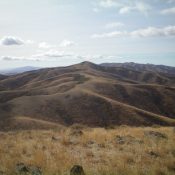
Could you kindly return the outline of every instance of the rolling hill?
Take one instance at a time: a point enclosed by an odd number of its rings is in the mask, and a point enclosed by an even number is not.
[[[175,124],[175,75],[166,73],[155,70],[137,70],[124,67],[101,65],[97,65],[90,62],[84,62],[82,63],[66,67],[50,68],[42,69],[23,73],[16,75],[9,76],[4,79],[0,79],[0,128],[8,130],[13,129],[36,127],[37,128],[55,127],[56,124],[71,125],[75,123],[79,123],[91,126],[100,126],[105,127],[113,125],[125,125],[138,126],[143,125],[147,126],[155,124],[170,126]],[[31,124],[35,122],[34,126]]]

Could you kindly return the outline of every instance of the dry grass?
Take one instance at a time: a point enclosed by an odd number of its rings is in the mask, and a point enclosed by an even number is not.
[[[8,175],[14,174],[16,164],[20,162],[41,167],[44,174],[45,175],[69,174],[71,167],[75,164],[82,165],[87,175],[108,175],[121,174],[125,175],[129,174],[134,175],[162,175],[166,174],[171,175],[175,174],[175,132],[173,128],[163,127],[146,128],[138,127],[130,127],[122,126],[114,129],[92,128],[84,128],[76,126],[77,127],[65,128],[57,130],[37,131],[33,130],[29,131],[19,131],[0,133],[0,171],[4,172]],[[166,134],[167,138],[149,137],[144,134],[145,131],[155,131]],[[117,138],[124,138],[123,142],[118,142]]]

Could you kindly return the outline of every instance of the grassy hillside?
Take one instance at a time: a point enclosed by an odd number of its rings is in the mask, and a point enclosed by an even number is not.
[[[89,128],[77,125],[67,128],[68,127],[59,126],[54,130],[44,130],[36,131],[36,130],[12,132],[0,132],[0,171],[8,175],[14,174],[19,163],[23,164],[26,166],[31,166],[39,168],[44,175],[68,175],[73,165],[81,165],[84,169],[86,175],[96,174],[97,175],[138,175],[142,174],[147,175],[171,175],[175,174],[175,150],[174,146],[175,142],[175,132],[174,128],[160,127],[148,128],[140,127],[135,128],[123,126],[111,129],[95,128]]]
[[[52,122],[59,124],[70,125],[75,123],[79,123],[91,126],[100,126],[104,127],[112,125],[118,125],[125,124],[135,126],[143,125],[148,126],[155,124],[170,126],[175,125],[175,110],[174,106],[175,102],[175,78],[166,74],[155,72],[136,71],[125,68],[109,67],[101,66],[88,62],[82,62],[84,63],[66,67],[44,69],[11,76],[5,79],[0,81],[0,104],[1,120],[0,125],[1,130],[6,129],[10,129],[24,127],[20,124],[14,127],[13,123],[15,118],[19,116]]]

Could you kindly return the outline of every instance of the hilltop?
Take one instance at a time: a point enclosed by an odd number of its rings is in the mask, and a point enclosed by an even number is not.
[[[171,125],[175,125],[175,110],[174,106],[175,100],[175,77],[171,74],[161,72],[153,69],[152,71],[143,69],[135,70],[130,68],[113,66],[99,65],[89,62],[83,62],[81,63],[66,67],[48,68],[26,72],[20,74],[3,77],[0,81],[0,128],[5,130],[23,128],[27,129],[34,128],[46,128],[55,127],[55,124],[60,124],[68,126],[73,124],[78,123],[90,126],[98,126],[105,127],[113,125],[123,125],[138,126],[143,125],[148,126],[156,124],[169,126]]]

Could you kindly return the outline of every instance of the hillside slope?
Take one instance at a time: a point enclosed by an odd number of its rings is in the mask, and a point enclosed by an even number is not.
[[[20,116],[41,121],[37,128],[42,128],[42,123],[47,122],[54,122],[59,124],[70,125],[74,123],[79,123],[91,126],[105,126],[126,124],[134,126],[158,124],[163,125],[175,125],[175,110],[174,106],[175,102],[175,77],[163,73],[144,71],[137,71],[125,68],[115,67],[101,66],[88,62],[84,62],[79,64],[66,67],[54,68],[50,68],[33,71],[11,76],[3,80],[0,80],[0,128],[5,129],[13,129],[13,120],[18,120]],[[18,127],[20,128],[20,122],[16,122],[19,123]]]
[[[168,74],[175,75],[175,67],[168,66],[162,65],[145,64],[140,64],[132,62],[127,62],[125,63],[104,63],[100,64],[103,66],[112,67],[117,67],[126,68],[139,71],[150,71]]]

